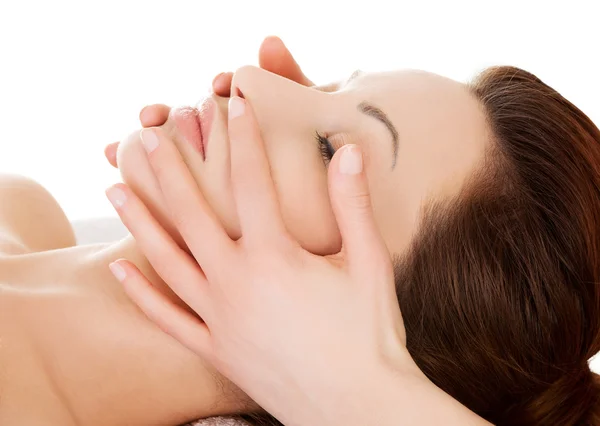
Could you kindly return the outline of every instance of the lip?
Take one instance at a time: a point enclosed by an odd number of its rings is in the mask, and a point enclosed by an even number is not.
[[[198,104],[198,120],[200,124],[200,128],[201,136],[203,147],[204,156],[206,159],[207,147],[209,142],[212,125],[215,116],[216,108],[216,104],[212,97],[207,97]]]
[[[175,109],[173,113],[173,118],[178,129],[182,135],[193,147],[197,151],[201,154],[204,160],[206,157],[205,152],[206,154],[203,138],[202,125],[198,108],[185,106]]]

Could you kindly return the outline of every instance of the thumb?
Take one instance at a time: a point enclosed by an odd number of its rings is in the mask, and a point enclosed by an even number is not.
[[[328,174],[330,196],[333,209],[342,239],[342,249],[347,260],[347,264],[352,273],[363,271],[371,273],[386,267],[389,260],[389,253],[375,223],[367,180],[363,167],[363,162],[361,150],[357,145],[349,144],[339,149],[332,158]]]
[[[281,39],[275,36],[268,36],[263,42],[259,50],[259,66],[264,69],[271,72],[294,81],[305,86],[312,86],[314,85],[304,74],[289,50],[285,45]]]

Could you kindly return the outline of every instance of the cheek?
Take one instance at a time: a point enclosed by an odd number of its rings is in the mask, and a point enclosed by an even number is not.
[[[318,170],[313,167],[302,168],[302,171],[289,168],[280,171],[277,176],[279,199],[282,213],[287,229],[303,248],[315,254],[324,255],[338,253],[341,247],[341,238],[330,203],[327,188],[327,177],[321,166]]]
[[[388,249],[392,253],[403,254],[409,246],[414,236],[418,226],[421,206],[427,194],[420,185],[422,179],[420,162],[409,160],[405,156],[399,155],[395,170],[391,173],[387,156],[384,163],[371,164],[367,168],[367,176],[374,218],[378,229]]]

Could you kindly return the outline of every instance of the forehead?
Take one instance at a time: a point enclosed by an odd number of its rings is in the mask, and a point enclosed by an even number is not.
[[[370,177],[376,184],[372,189],[375,213],[389,247],[393,252],[401,252],[415,228],[422,201],[430,196],[444,198],[455,194],[483,157],[488,138],[487,121],[481,104],[465,84],[431,73],[412,70],[361,74],[341,89],[350,96],[368,100],[383,110],[398,130],[400,143],[396,168],[392,171],[386,166],[376,166],[369,170]],[[382,159],[382,164],[388,164],[390,155],[384,143],[383,151],[373,144],[373,156]]]
[[[340,92],[345,93],[357,101],[361,99],[369,101],[384,111],[394,123],[408,133],[417,132],[424,136],[428,135],[447,140],[469,138],[478,138],[486,133],[487,123],[482,105],[466,84],[433,73],[417,70],[402,70],[396,71],[373,73],[360,73],[342,86]],[[444,133],[440,134],[436,130]]]
[[[394,123],[408,133],[417,132],[422,136],[429,136],[449,142],[455,140],[473,139],[480,140],[487,132],[487,122],[482,105],[465,84],[433,73],[416,70],[397,71],[374,73],[362,73],[356,76],[343,87],[341,91],[372,102],[384,111]]]
[[[386,99],[394,99],[400,96],[413,100],[417,97],[426,100],[447,100],[443,103],[455,103],[459,101],[465,101],[472,102],[476,101],[465,84],[437,74],[419,70],[408,69],[404,70],[372,73],[354,72],[343,87],[341,91],[350,91]]]

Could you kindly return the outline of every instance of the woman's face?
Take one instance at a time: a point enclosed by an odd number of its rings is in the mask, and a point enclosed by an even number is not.
[[[482,159],[488,137],[485,116],[481,105],[464,84],[433,74],[417,71],[404,71],[368,74],[356,73],[345,82],[319,87],[306,87],[256,67],[246,66],[234,74],[233,82],[253,108],[262,133],[286,227],[305,249],[318,254],[331,254],[340,250],[341,239],[328,198],[326,156],[348,142],[361,145],[375,218],[390,251],[400,253],[405,249],[417,227],[421,207],[427,198],[453,196]],[[195,147],[200,137],[193,129],[193,122],[175,109],[163,126],[172,137],[202,192],[232,237],[239,238],[239,228],[230,183],[229,142],[227,130],[228,99],[212,95],[203,105],[202,129],[205,152]],[[170,231],[174,231],[139,138],[139,132],[134,132],[120,144],[118,162],[124,180],[143,200],[160,222]],[[319,145],[317,134],[328,140],[332,146]]]

